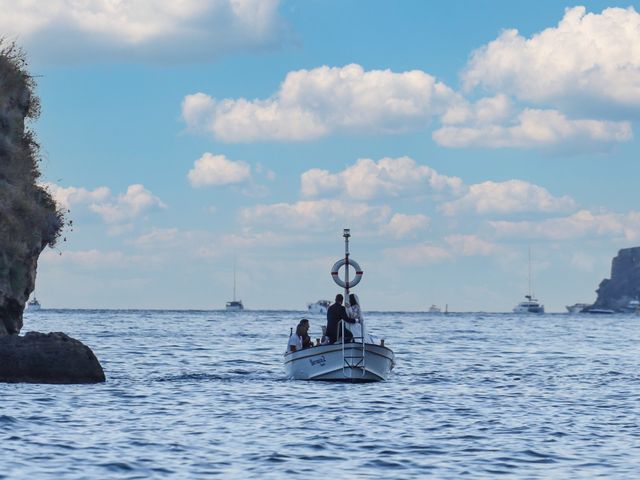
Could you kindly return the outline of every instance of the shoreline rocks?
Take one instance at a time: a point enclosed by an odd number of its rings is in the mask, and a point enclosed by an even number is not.
[[[9,383],[85,384],[105,382],[105,374],[97,358],[90,348],[81,342],[61,332],[44,333],[36,332],[28,332],[25,336],[11,335],[0,336],[0,382]]]

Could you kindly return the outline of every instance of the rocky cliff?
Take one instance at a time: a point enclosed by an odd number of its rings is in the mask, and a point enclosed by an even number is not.
[[[16,46],[4,44],[0,41],[0,335],[19,333],[22,327],[22,316],[25,303],[34,288],[38,257],[44,248],[55,243],[63,224],[63,218],[50,195],[36,184],[39,175],[38,166],[38,155],[39,147],[32,132],[25,126],[25,121],[36,118],[39,112],[39,102],[33,92],[34,80],[27,72],[24,57]]]
[[[618,310],[624,309],[628,304],[630,300],[640,299],[640,247],[634,247],[620,250],[617,255],[612,261],[611,278],[603,280],[596,291],[598,296],[594,307]]]

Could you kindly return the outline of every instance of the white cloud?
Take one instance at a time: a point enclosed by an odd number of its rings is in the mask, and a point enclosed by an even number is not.
[[[354,199],[366,200],[378,197],[394,197],[414,193],[426,193],[428,189],[435,192],[459,193],[462,189],[462,180],[457,177],[450,177],[439,174],[428,166],[419,165],[412,159],[408,157],[384,158],[376,162],[370,159],[359,159],[355,164],[336,174],[332,174],[326,170],[313,169],[303,173],[301,177],[301,194],[308,197],[342,193]]]
[[[495,230],[497,234],[503,237],[538,238],[561,240],[579,238],[588,236],[593,237],[607,237],[637,242],[640,238],[640,212],[633,211],[623,214],[606,212],[602,213],[593,213],[587,210],[581,210],[572,215],[567,217],[548,219],[540,221],[522,221],[518,222],[498,221],[488,222]]]
[[[278,15],[278,0],[124,0],[120,1],[106,0],[79,1],[75,0],[0,0],[0,29],[6,37],[16,37],[32,56],[49,62],[106,61],[137,61],[164,62],[207,61],[233,51],[260,49],[277,45],[281,40],[285,31],[284,21]]]
[[[233,161],[228,159],[223,155],[214,155],[210,153],[205,153],[202,157],[194,162],[194,167],[188,173],[188,178],[190,183],[193,187],[218,186],[244,182],[250,178],[251,174],[251,169],[246,163],[239,161]]]
[[[384,250],[385,255],[398,263],[410,265],[429,265],[451,259],[452,255],[445,249],[439,246],[427,243],[422,243],[399,247],[389,248]]]
[[[520,180],[513,180],[502,182],[489,181],[469,186],[467,193],[459,199],[442,204],[439,209],[447,215],[453,215],[465,211],[471,211],[481,214],[488,214],[492,213],[505,214],[524,212],[552,212],[567,211],[577,207],[576,203],[570,196],[554,197],[545,188]]]
[[[392,236],[396,238],[404,238],[418,231],[423,230],[429,225],[430,218],[422,214],[410,215],[396,213],[391,218],[388,224],[382,228],[381,233]]]
[[[480,86],[490,90],[514,95],[523,100],[541,102],[572,99],[584,103],[585,97],[600,105],[616,104],[636,108],[640,106],[640,15],[632,8],[607,8],[599,14],[587,13],[585,7],[580,6],[566,9],[564,17],[555,28],[549,28],[526,39],[513,29],[506,30],[496,39],[474,52],[463,74],[463,81],[467,89]]]
[[[133,184],[128,187],[126,193],[119,195],[115,201],[107,203],[92,203],[89,208],[94,212],[100,215],[106,223],[113,224],[128,222],[148,212],[167,207],[159,198],[154,195],[141,184]]]
[[[104,268],[120,268],[129,266],[133,263],[144,263],[141,257],[135,256],[127,255],[120,251],[103,251],[95,249],[75,251],[66,251],[59,253],[47,248],[39,258],[47,264],[59,264],[72,265],[87,269]]]
[[[341,228],[346,225],[363,227],[380,226],[385,224],[390,219],[390,209],[386,206],[370,206],[364,203],[345,202],[337,200],[319,200],[317,201],[300,201],[292,204],[286,203],[281,203],[265,205],[258,205],[249,208],[245,208],[240,211],[240,219],[243,224],[254,226],[267,226],[271,228],[276,227],[288,229],[302,229],[310,231],[320,231],[332,228]]]
[[[509,118],[513,115],[514,106],[509,98],[506,95],[500,94],[493,97],[485,97],[473,103],[461,100],[451,105],[441,118],[441,122],[446,125],[455,124],[471,124],[477,126],[487,124],[500,123]]]
[[[44,183],[43,186],[52,196],[58,205],[66,209],[70,208],[77,205],[82,205],[102,202],[106,200],[110,197],[111,193],[109,188],[102,186],[92,190],[88,190],[82,187],[63,187],[53,183]]]
[[[445,240],[455,252],[465,256],[486,256],[496,253],[500,248],[495,244],[487,241],[475,235],[468,235],[456,234],[445,237]]]
[[[288,73],[276,94],[265,100],[228,99],[216,100],[202,93],[186,96],[182,106],[182,115],[189,128],[212,133],[216,139],[229,142],[245,142],[263,140],[310,140],[336,132],[397,133],[425,126],[434,115],[442,114],[450,103],[458,100],[458,96],[448,87],[423,71],[416,70],[399,73],[383,70],[365,71],[360,65],[353,64],[343,67],[332,67],[324,66],[310,70],[299,70]]]
[[[442,146],[457,148],[467,147],[508,148],[527,148],[542,147],[547,148],[570,147],[574,149],[581,149],[607,145],[616,142],[627,141],[632,138],[632,128],[629,122],[608,121],[587,119],[570,119],[557,110],[546,110],[526,109],[520,113],[512,124],[508,125],[481,123],[469,126],[444,126],[433,132],[433,139]],[[465,115],[456,115],[455,121],[461,120]]]

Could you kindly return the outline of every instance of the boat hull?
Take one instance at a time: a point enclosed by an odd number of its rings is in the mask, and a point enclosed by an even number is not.
[[[289,379],[303,380],[354,382],[371,382],[387,380],[395,364],[395,358],[393,352],[387,347],[366,343],[363,351],[362,343],[349,343],[344,345],[344,356],[342,344],[334,344],[317,346],[295,352],[286,353],[284,357],[284,368]]]

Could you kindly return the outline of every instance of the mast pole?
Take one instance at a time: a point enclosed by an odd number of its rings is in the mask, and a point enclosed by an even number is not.
[[[530,298],[531,296],[530,301],[533,296],[532,290],[531,273],[531,249],[529,245],[528,250],[528,291]]]
[[[349,245],[350,229],[343,229],[343,236],[345,239],[345,301],[345,305],[348,301],[349,297],[349,254],[350,256],[349,249]]]
[[[235,303],[236,299],[236,259],[234,255],[233,272],[234,272],[233,293],[233,300]]]

